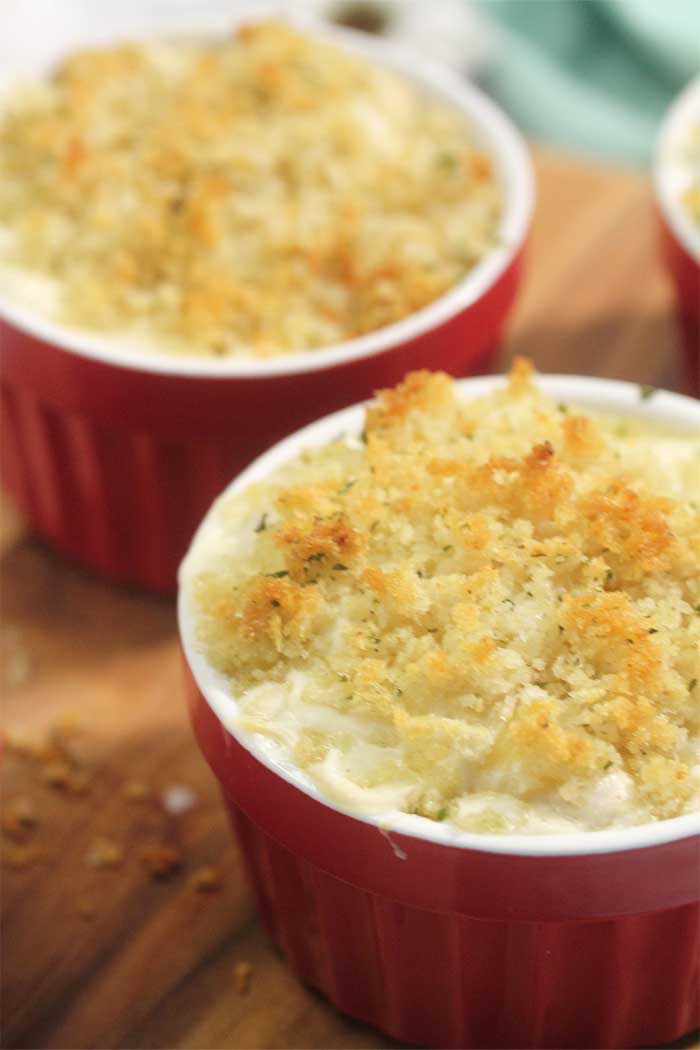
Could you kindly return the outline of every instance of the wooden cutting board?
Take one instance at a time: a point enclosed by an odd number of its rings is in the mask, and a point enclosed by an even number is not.
[[[29,536],[6,502],[0,517],[3,620],[0,634],[5,728],[9,733],[3,764],[5,819],[22,817],[15,800],[24,798],[37,821],[27,848],[5,837],[2,894],[3,1045],[7,1047],[370,1048],[397,1045],[380,1034],[342,1016],[295,980],[260,928],[212,778],[197,751],[183,710],[173,602],[113,586],[68,564]],[[499,363],[504,367],[514,352],[530,356],[541,370],[612,376],[680,390],[685,386],[669,284],[657,258],[649,181],[639,173],[586,165],[542,151],[537,156],[539,198],[526,281]],[[58,732],[80,762],[80,776],[64,787],[60,753],[37,758],[16,752],[18,744],[40,745]],[[176,849],[183,867],[161,882],[147,871],[142,855],[152,846]],[[202,893],[191,882],[202,867],[214,866],[221,887]],[[240,963],[251,969],[248,991],[241,988]],[[697,1047],[697,1035],[679,1045]]]

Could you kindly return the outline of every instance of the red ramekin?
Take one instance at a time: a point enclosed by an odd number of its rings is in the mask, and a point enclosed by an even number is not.
[[[235,704],[224,678],[213,671],[193,642],[193,616],[184,585],[191,570],[184,561],[178,613],[186,665],[186,685],[195,735],[220,785],[267,929],[301,979],[321,990],[338,1008],[412,1045],[443,1047],[632,1047],[670,1042],[698,1025],[698,960],[700,909],[700,813],[627,829],[540,836],[469,834],[420,817],[394,813],[375,818],[354,814],[324,799],[309,779],[267,742],[235,725]],[[557,400],[698,431],[700,407],[694,400],[662,392],[643,402],[636,386],[612,381],[550,375],[539,382]],[[258,459],[227,491],[238,492],[267,475],[305,447],[320,445],[343,432],[360,433],[364,411],[358,405],[300,431]],[[496,377],[463,381],[464,396],[476,396],[494,389]]]
[[[420,367],[440,368],[458,376],[487,370],[516,292],[534,199],[531,165],[521,137],[503,113],[475,88],[448,71],[364,35],[346,30],[312,31],[404,74],[429,92],[465,114],[482,146],[491,154],[504,192],[504,213],[497,246],[460,283],[429,306],[396,324],[337,346],[260,361],[186,359],[118,349],[93,336],[50,323],[31,311],[0,299],[0,388],[2,404],[0,468],[5,485],[32,527],[58,549],[115,578],[165,590],[174,588],[177,567],[196,525],[217,493],[245,464],[284,435],[324,413],[367,397],[378,387],[395,384],[407,371]],[[136,34],[142,37],[170,32],[173,13],[182,32],[184,11],[106,12],[101,9],[97,25],[71,27],[72,38],[59,33],[60,51],[47,56],[44,35],[39,69],[79,46]],[[110,38],[106,16],[119,22]],[[203,31],[198,12],[196,29]]]
[[[686,182],[683,172],[689,170],[689,163],[683,160],[683,143],[690,136],[692,124],[700,124],[700,76],[697,76],[681,93],[669,110],[663,122],[657,142],[654,164],[654,182],[660,221],[660,246],[668,270],[674,285],[678,307],[678,318],[686,355],[692,392],[700,398],[700,232],[683,209],[681,198],[682,190]]]

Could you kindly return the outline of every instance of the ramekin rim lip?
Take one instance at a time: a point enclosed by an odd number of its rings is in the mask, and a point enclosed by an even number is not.
[[[500,280],[521,252],[531,224],[535,200],[535,180],[530,154],[523,137],[506,113],[475,85],[424,56],[415,54],[395,43],[376,40],[363,33],[343,27],[311,26],[302,19],[288,19],[311,35],[333,40],[395,70],[457,108],[474,128],[477,136],[490,140],[489,150],[501,169],[504,188],[504,209],[499,228],[503,241],[490,250],[459,282],[425,307],[392,324],[355,339],[322,348],[277,355],[267,359],[210,358],[161,352],[118,350],[100,344],[100,337],[50,321],[0,295],[0,320],[52,347],[71,355],[118,368],[176,378],[262,380],[324,371],[400,349],[403,345],[428,334],[478,303]]]
[[[689,123],[688,119],[696,111],[700,119],[700,73],[692,78],[675,98],[665,113],[655,141],[652,172],[656,201],[664,221],[680,246],[696,264],[700,264],[700,231],[694,228],[669,184],[671,172],[675,166],[669,159],[668,152],[682,128]]]
[[[225,720],[197,671],[205,667],[212,680],[216,675],[201,654],[195,651],[190,631],[184,628],[189,616],[186,599],[186,556],[180,567],[177,608],[179,637],[187,665],[201,695],[223,728],[238,744],[271,772],[318,803],[336,812],[374,827],[382,834],[406,836],[449,848],[532,857],[567,856],[623,852],[654,847],[700,835],[700,812],[635,826],[569,833],[494,835],[467,832],[419,817],[412,818],[408,823],[422,822],[419,830],[399,826],[407,814],[392,814],[391,818],[354,811],[325,798],[314,785],[301,784],[276,763],[254,748]],[[639,385],[614,379],[560,374],[545,374],[537,376],[537,382],[547,393],[576,402],[600,401],[601,410],[615,405],[618,410],[627,408],[627,415],[674,416],[679,408],[700,421],[700,404],[690,397],[660,389],[649,400],[641,400]],[[305,446],[305,434],[316,438],[316,444],[320,444],[325,431],[335,433],[361,414],[367,402],[361,402],[325,416],[300,429],[274,445],[255,460],[227,486],[216,501],[269,473],[272,463],[280,465]],[[460,390],[472,390],[475,396],[489,392],[505,380],[501,374],[457,379]],[[213,503],[193,537],[189,550],[195,546],[213,508]]]

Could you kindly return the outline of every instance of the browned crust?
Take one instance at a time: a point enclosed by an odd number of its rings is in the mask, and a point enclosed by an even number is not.
[[[377,741],[401,752],[403,765],[386,767],[387,778],[407,768],[428,786],[410,805],[433,818],[459,793],[462,765],[523,769],[522,784],[508,787],[523,798],[622,769],[631,777],[639,797],[658,818],[681,813],[692,788],[686,740],[700,730],[697,705],[700,671],[700,514],[692,507],[650,489],[622,469],[615,429],[550,402],[537,391],[528,362],[518,361],[502,394],[483,403],[459,403],[452,381],[442,373],[413,372],[393,390],[384,390],[366,412],[365,449],[340,471],[342,451],[309,454],[289,485],[272,483],[269,497],[279,519],[258,538],[261,571],[201,582],[202,636],[213,663],[228,672],[237,688],[283,677],[290,668],[310,671],[314,701],[369,719]],[[322,761],[330,746],[344,747],[348,742],[309,728],[301,735],[294,755],[303,766]],[[518,453],[495,449],[489,431],[498,415],[522,412],[530,428],[512,438]],[[539,622],[539,637],[531,657],[510,634],[512,619],[524,633]],[[506,682],[514,661],[526,664],[525,680],[510,694]],[[342,644],[331,656],[329,639],[341,618]],[[673,596],[673,611],[664,611],[664,595]]]

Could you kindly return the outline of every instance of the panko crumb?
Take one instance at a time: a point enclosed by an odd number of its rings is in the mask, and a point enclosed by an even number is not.
[[[75,53],[43,80],[16,90],[0,123],[0,230],[4,232],[0,271],[4,292],[64,323],[155,352],[261,358],[329,346],[377,330],[423,308],[461,280],[497,244],[503,197],[495,169],[462,115],[396,73],[276,21],[269,20],[210,43],[190,39],[130,43]]]
[[[240,961],[235,964],[233,972],[234,985],[238,995],[245,996],[249,994],[253,969],[251,963],[247,961]]]
[[[144,849],[141,856],[142,862],[150,875],[155,879],[164,880],[173,876],[182,868],[184,861],[183,853],[179,848],[165,844],[151,845]]]
[[[97,869],[108,869],[120,867],[124,859],[124,851],[122,846],[107,836],[96,836],[91,842],[85,857],[87,865]]]
[[[36,830],[39,823],[39,817],[36,805],[30,798],[18,797],[4,804],[0,823],[3,833],[14,840],[23,841]]]
[[[68,789],[70,783],[72,771],[70,765],[64,760],[59,759],[46,762],[41,769],[41,779],[47,785],[58,790]]]
[[[44,740],[35,734],[23,729],[9,728],[4,731],[4,743],[9,753],[28,761],[34,761],[39,759],[45,750],[46,744]]]
[[[127,801],[137,803],[148,801],[152,796],[152,791],[148,784],[141,780],[135,779],[129,779],[124,784],[122,790],[122,794]]]
[[[90,780],[88,774],[83,770],[62,759],[48,761],[42,767],[40,775],[43,782],[56,790],[76,795],[84,795],[90,791]]]
[[[605,418],[553,400],[540,391],[528,362],[517,361],[505,386],[478,400],[464,399],[446,374],[414,373],[368,406],[361,441],[341,437],[322,448],[305,451],[267,480],[220,503],[189,557],[186,578],[196,614],[196,639],[211,665],[229,678],[241,731],[264,736],[286,761],[293,759],[332,800],[371,812],[402,811],[471,830],[499,833],[569,831],[644,823],[697,810],[700,775],[700,431],[676,435],[628,418]]]
[[[90,776],[82,756],[75,743],[75,738],[79,728],[77,718],[71,714],[66,714],[42,733],[18,729],[6,730],[5,741],[8,752],[33,765],[39,781],[59,792],[84,796],[90,789]]]
[[[216,892],[221,889],[223,882],[223,876],[220,868],[214,865],[207,865],[196,869],[191,875],[189,881],[192,888],[199,893],[205,893]]]

